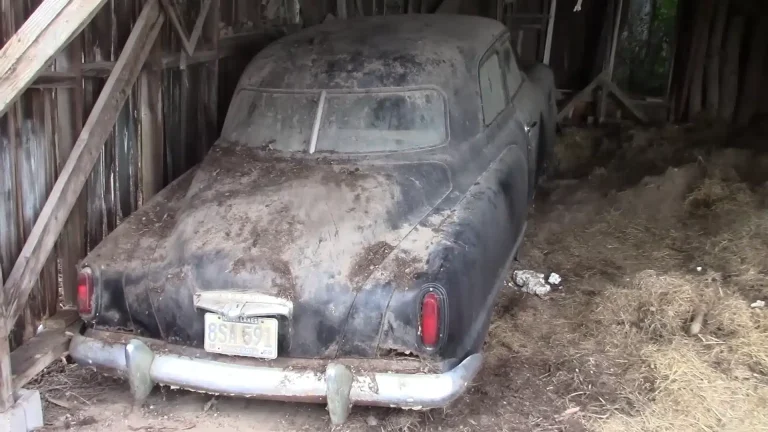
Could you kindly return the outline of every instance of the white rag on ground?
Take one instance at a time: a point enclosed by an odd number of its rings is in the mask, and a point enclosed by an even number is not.
[[[513,272],[513,282],[524,292],[541,296],[545,295],[551,291],[551,286],[546,282],[544,274],[529,270],[519,270]]]

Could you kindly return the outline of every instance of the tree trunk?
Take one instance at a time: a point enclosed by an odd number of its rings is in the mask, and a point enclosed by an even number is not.
[[[729,123],[732,121],[735,111],[737,102],[739,85],[739,74],[740,52],[745,26],[745,16],[735,16],[730,18],[727,31],[724,60],[722,69],[719,110],[719,117]]]
[[[712,118],[717,118],[720,96],[720,78],[721,54],[726,23],[728,22],[728,6],[729,0],[720,0],[717,4],[717,8],[715,12],[714,26],[709,46],[707,69],[706,70],[706,106],[708,115]]]

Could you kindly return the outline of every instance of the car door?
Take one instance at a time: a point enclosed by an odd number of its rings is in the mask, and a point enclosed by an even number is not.
[[[513,153],[521,157],[523,161],[518,161],[516,157],[505,157],[506,164],[498,179],[504,188],[514,225],[518,225],[519,206],[523,205],[527,208],[530,181],[531,153],[535,151],[522,116],[515,102],[523,81],[522,73],[517,69],[516,75],[505,63],[511,60],[505,56],[511,56],[511,46],[508,33],[496,42],[483,57],[479,70],[483,116],[486,126],[486,133],[489,148],[505,148],[507,153]],[[519,181],[520,172],[524,173],[525,180]]]
[[[451,335],[458,335],[461,340],[457,345],[456,352],[447,352],[460,357],[480,349],[489,325],[494,303],[506,277],[516,248],[520,243],[525,224],[528,201],[528,185],[527,138],[522,125],[515,115],[515,111],[504,76],[504,71],[499,52],[499,43],[494,43],[481,58],[478,73],[482,114],[484,125],[484,144],[480,154],[475,156],[486,163],[485,170],[468,192],[458,211],[465,219],[451,243],[465,246],[456,251],[456,261],[447,268],[454,273],[452,283],[466,288],[456,293],[450,301],[458,306],[449,323]]]
[[[541,131],[540,119],[533,115],[529,105],[534,95],[530,94],[534,87],[530,85],[525,75],[520,68],[509,37],[503,38],[499,46],[499,52],[506,85],[509,90],[509,100],[514,108],[515,116],[522,125],[527,137],[526,143],[529,171],[529,197],[532,197],[535,187],[537,148]]]

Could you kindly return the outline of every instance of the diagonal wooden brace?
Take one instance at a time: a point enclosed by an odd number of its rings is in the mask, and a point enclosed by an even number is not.
[[[182,23],[177,10],[170,0],[161,0],[162,5],[172,24],[187,54],[192,55],[194,52],[203,29],[206,17],[211,5],[212,0],[203,0],[200,11],[193,29],[191,35],[188,34]]]
[[[103,148],[104,143],[111,132],[116,120],[145,61],[156,40],[165,18],[158,0],[148,0],[145,5],[133,28],[131,33],[86,122],[25,244],[5,283],[5,315],[6,331],[10,329],[21,311],[44,264],[50,254],[75,203],[91,171]]]
[[[106,0],[44,0],[9,41],[0,50],[0,115],[4,114],[8,108],[34,80],[54,55],[58,52],[89,23],[92,18],[101,8]]]

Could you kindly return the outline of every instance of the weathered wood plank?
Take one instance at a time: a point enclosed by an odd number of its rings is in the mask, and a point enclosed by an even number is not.
[[[187,33],[182,22],[177,9],[169,0],[160,0],[184,48],[190,56],[194,53],[198,40],[202,32],[204,22],[211,4],[211,0],[204,0],[202,5],[195,25],[191,34]]]
[[[162,189],[164,181],[164,163],[163,156],[164,152],[163,113],[163,101],[161,89],[162,85],[162,74],[160,70],[151,68],[144,68],[139,78],[139,103],[141,156],[140,161],[141,184],[140,193],[142,204],[151,198]]]
[[[0,413],[7,411],[14,404],[10,350],[9,340],[7,335],[9,330],[6,326],[6,320],[0,320]],[[4,312],[4,290],[0,289],[0,312]],[[0,271],[0,288],[3,285],[3,278],[2,271]]]
[[[32,288],[33,283],[49,255],[76,200],[109,134],[134,82],[157,37],[164,20],[164,16],[157,0],[150,0],[145,5],[117,61],[115,66],[91,112],[79,137],[50,194],[26,243],[5,284],[6,300],[6,322],[11,325],[22,309]]]
[[[593,92],[596,87],[601,84],[603,76],[602,72],[601,74],[582,90],[573,97],[567,104],[558,114],[558,121],[561,121],[570,115],[573,109],[578,102],[584,99]]]
[[[206,18],[211,6],[211,0],[204,0],[202,5],[194,27],[189,39],[189,43],[193,50],[188,54],[193,54],[203,30]]]
[[[637,119],[646,124],[648,120],[644,113],[637,109],[637,108],[630,98],[614,83],[607,78],[603,78],[601,84],[604,89],[604,94],[612,93],[623,106]]]
[[[551,0],[551,3],[549,7],[548,20],[544,51],[543,58],[543,63],[548,65],[550,64],[552,44],[553,40],[554,29],[556,14],[557,4],[557,0]],[[504,2],[499,1],[500,5]]]
[[[620,32],[622,12],[624,0],[616,0],[616,5],[617,9],[615,14],[612,19],[613,27],[613,32],[611,38],[611,45],[607,60],[608,64],[606,73],[603,75],[607,82],[612,82],[615,65],[616,54]],[[608,93],[604,87],[602,94],[599,109],[599,113],[598,118],[601,123],[605,118],[607,106],[607,99]]]
[[[692,51],[694,57],[692,58],[693,62],[688,64],[692,72],[689,107],[689,118],[693,118],[701,113],[703,108],[704,94],[704,72],[706,68],[707,53],[709,43],[713,17],[713,11],[716,9],[715,0],[699,0],[698,5],[702,13],[697,18],[701,21],[696,25],[701,27],[699,35],[696,39]]]
[[[204,45],[192,55],[186,55],[185,63],[187,66],[196,64],[209,62],[236,55],[242,52],[242,49],[251,46],[260,41],[267,42],[278,38],[293,30],[297,30],[298,26],[291,25],[287,26],[277,26],[253,32],[238,34],[221,38],[219,42],[221,48],[217,49],[211,44]],[[42,71],[39,76],[41,86],[50,87],[70,87],[75,85],[80,76],[70,72],[52,71]],[[82,63],[82,77],[89,78],[107,78],[114,67],[115,62],[106,61]],[[152,65],[153,68],[167,69],[181,67],[181,55],[178,53],[164,54],[161,61],[158,65]]]
[[[728,6],[729,0],[718,0],[716,7],[714,25],[708,49],[706,68],[706,87],[705,104],[708,115],[712,118],[717,117],[720,95],[719,97],[720,82],[721,52],[725,28],[728,18]]]
[[[750,40],[751,45],[745,68],[743,83],[741,87],[741,95],[739,99],[735,123],[742,126],[746,126],[750,122],[757,111],[761,101],[761,88],[765,85],[765,60],[768,53],[768,17],[764,16],[755,20],[755,23]]]
[[[65,306],[76,305],[77,275],[76,263],[84,256],[85,250],[85,204],[82,193],[77,201],[59,238],[57,249],[57,255],[60,261],[60,266],[62,285],[62,301]],[[56,177],[60,173],[70,154],[82,126],[82,120],[83,94],[80,80],[75,79],[76,84],[72,88],[58,89],[56,93],[56,123],[57,127],[56,136]],[[76,38],[70,45],[66,51],[59,54],[56,59],[56,69],[76,76],[80,75],[80,57],[82,53],[80,38]]]
[[[44,369],[56,360],[64,356],[68,349],[72,335],[78,332],[83,323],[79,319],[66,328],[42,331],[10,354],[10,363],[13,376],[12,381],[13,392],[20,389]]]
[[[45,0],[0,51],[0,115],[6,112],[9,106],[33,81],[38,74],[55,54],[75,35],[84,27],[107,0]]]
[[[724,53],[724,61],[722,67],[722,75],[720,81],[720,98],[718,111],[720,118],[727,122],[731,122],[736,110],[740,77],[740,57],[743,38],[745,32],[746,18],[743,16],[734,16],[730,18],[727,30],[727,35]]]
[[[65,329],[79,320],[79,314],[76,309],[70,308],[72,309],[62,309],[53,316],[48,318],[43,321],[43,327],[47,330],[61,330]]]

